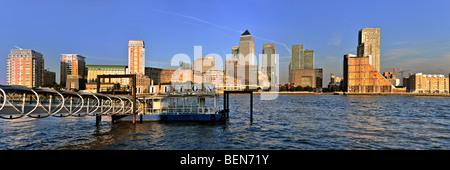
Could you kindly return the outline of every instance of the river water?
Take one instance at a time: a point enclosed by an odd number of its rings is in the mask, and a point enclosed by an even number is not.
[[[95,117],[44,118],[40,119],[30,118],[23,118],[12,120],[0,120],[0,150],[70,149],[155,150],[188,149],[210,149],[214,150],[231,149],[307,150],[349,149],[353,150],[382,149],[427,149],[446,150],[450,149],[450,98],[446,97],[377,96],[302,95],[280,95],[276,100],[262,101],[259,96],[254,96],[254,120],[250,123],[249,112],[249,96],[243,95],[230,95],[230,120],[220,123],[146,122],[133,125],[129,122],[111,123],[110,118],[106,115],[99,126],[95,126]]]

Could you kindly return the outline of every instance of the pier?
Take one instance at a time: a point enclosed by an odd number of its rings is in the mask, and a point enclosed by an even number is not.
[[[136,115],[140,110],[140,102],[136,98],[136,74],[129,74],[127,75],[99,75],[97,80],[97,86],[100,90],[100,79],[109,78],[131,78],[131,95],[114,95],[98,93],[82,92],[77,92],[69,90],[56,90],[49,88],[30,88],[25,86],[15,85],[0,85],[0,118],[5,119],[16,119],[28,116],[33,118],[60,117],[66,117],[71,116],[75,117],[96,116],[96,124],[98,125],[101,120],[101,116],[114,115],[133,115],[133,124],[136,124]]]
[[[24,117],[40,118],[53,117],[67,117],[71,116],[75,117],[96,116],[96,125],[99,125],[102,119],[102,116],[123,117],[127,116],[132,117],[132,123],[135,124],[137,117],[142,123],[142,115],[146,113],[145,99],[151,98],[151,94],[146,94],[139,96],[139,101],[136,96],[136,74],[127,74],[125,75],[98,75],[97,82],[97,93],[85,92],[77,92],[69,90],[57,90],[49,88],[30,88],[25,86],[15,85],[8,86],[0,85],[0,118],[5,119],[16,119]],[[110,94],[101,93],[101,80],[111,78],[130,78],[131,94],[114,95]],[[250,122],[253,121],[253,91],[224,91],[223,110],[217,107],[215,114],[221,113],[225,118],[229,118],[229,102],[230,94],[250,94]],[[214,102],[214,106],[219,106],[218,94],[212,95],[217,97],[217,101]],[[206,115],[214,118],[213,120],[220,119],[213,115]],[[211,97],[212,94],[206,94],[205,96]],[[140,111],[142,113],[139,117],[137,116]],[[204,113],[205,109],[200,112]],[[172,95],[176,97],[180,95]]]

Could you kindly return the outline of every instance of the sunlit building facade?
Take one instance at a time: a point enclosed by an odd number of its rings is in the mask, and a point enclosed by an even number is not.
[[[7,85],[23,85],[29,87],[38,87],[44,85],[44,62],[43,55],[40,53],[30,49],[10,49],[11,52],[8,57],[7,62]]]

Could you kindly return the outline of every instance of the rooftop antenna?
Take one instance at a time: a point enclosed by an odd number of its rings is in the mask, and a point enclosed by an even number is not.
[[[24,49],[17,46],[13,46],[18,49],[22,50]]]

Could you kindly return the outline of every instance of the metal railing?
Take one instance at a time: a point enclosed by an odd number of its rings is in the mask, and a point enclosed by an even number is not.
[[[66,117],[70,116],[79,117],[87,116],[108,115],[123,114],[128,115],[132,114],[132,100],[128,97],[113,95],[108,95],[96,93],[82,92],[76,92],[68,90],[56,90],[48,88],[30,88],[25,86],[15,85],[0,85],[0,118],[5,119],[16,119],[28,116],[33,118],[60,117]],[[136,112],[140,110],[140,103],[137,99]]]

